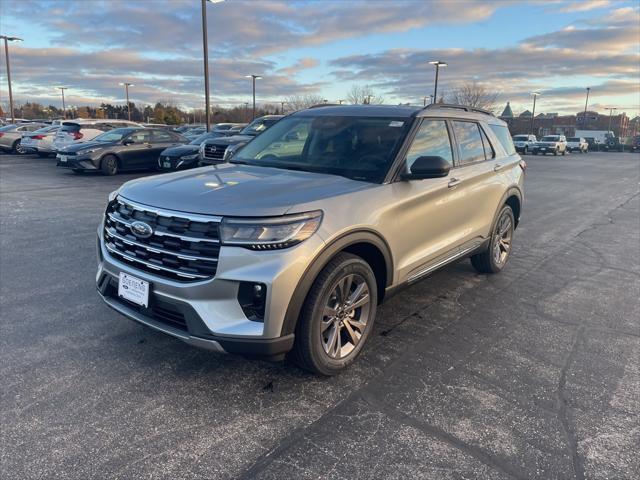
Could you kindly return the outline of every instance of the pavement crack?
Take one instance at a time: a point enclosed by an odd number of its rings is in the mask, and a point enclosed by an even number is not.
[[[571,414],[567,404],[568,400],[566,392],[566,386],[567,374],[573,363],[580,342],[585,331],[585,327],[580,327],[576,332],[572,346],[560,374],[557,391],[558,413],[557,415],[563,429],[567,443],[567,447],[571,455],[572,459],[574,474],[576,480],[585,480],[585,475],[583,462],[578,452],[577,445],[577,436],[571,422]]]

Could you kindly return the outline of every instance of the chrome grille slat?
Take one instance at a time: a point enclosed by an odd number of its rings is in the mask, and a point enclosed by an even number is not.
[[[197,256],[182,254],[159,248],[143,244],[120,235],[111,231],[107,228],[105,228],[105,231],[109,236],[117,238],[122,241],[126,243],[140,247],[148,250],[154,253],[161,253],[178,257],[187,260],[199,260],[213,262],[217,263],[218,262],[217,258],[201,256]]]
[[[220,246],[218,229],[221,217],[214,216],[194,215],[158,209],[127,201],[119,197],[108,205],[103,228],[103,241],[107,252],[115,258],[150,273],[175,280],[184,281],[194,281],[213,278],[216,272]],[[129,227],[136,221],[146,222],[152,229],[151,235],[146,238],[136,235]]]

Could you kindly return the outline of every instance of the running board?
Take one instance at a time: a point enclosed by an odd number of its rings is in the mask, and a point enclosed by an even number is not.
[[[443,259],[409,276],[407,280],[407,284],[411,284],[439,268],[464,256],[468,253],[472,251],[477,249],[483,242],[475,242],[474,244]]]

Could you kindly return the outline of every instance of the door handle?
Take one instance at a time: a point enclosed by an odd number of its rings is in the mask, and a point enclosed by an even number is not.
[[[461,180],[456,178],[453,178],[449,181],[448,186],[450,188],[452,188],[456,186],[461,183]]]
[[[493,169],[495,173],[496,172],[497,172],[503,169],[505,167],[501,164],[496,164]]]

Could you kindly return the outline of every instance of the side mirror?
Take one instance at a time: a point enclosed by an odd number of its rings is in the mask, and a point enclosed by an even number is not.
[[[402,176],[403,180],[415,180],[446,177],[449,173],[451,166],[451,164],[443,158],[439,156],[421,156],[416,159],[411,166],[410,173],[406,173]]]
[[[125,138],[122,142],[122,144],[126,146],[131,145],[135,143],[133,139],[129,138]]]

